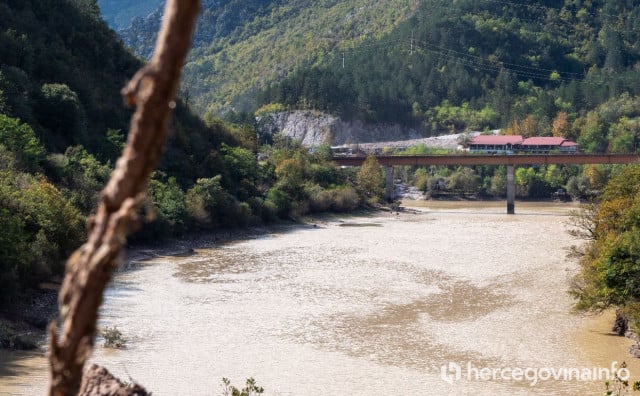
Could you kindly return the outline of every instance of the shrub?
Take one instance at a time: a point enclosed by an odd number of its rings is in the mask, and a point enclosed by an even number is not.
[[[319,185],[315,184],[308,183],[305,187],[306,194],[309,196],[309,208],[310,212],[322,212],[326,211],[330,208],[332,201],[332,196],[331,192],[320,187]]]
[[[122,349],[126,348],[127,341],[124,337],[120,330],[115,326],[111,328],[109,327],[103,328],[102,335],[104,339],[104,347],[107,348]]]
[[[36,136],[32,128],[27,124],[23,124],[17,119],[9,117],[0,113],[0,144],[15,155],[18,162],[24,167],[30,170],[36,170],[41,161],[44,159],[44,148]]]
[[[222,379],[223,391],[223,396],[251,396],[264,393],[264,389],[256,385],[256,380],[252,378],[246,379],[245,387],[241,389],[237,389],[235,386],[231,385],[230,381],[227,377]]]
[[[222,187],[221,182],[221,175],[210,178],[198,179],[195,185],[186,193],[186,206],[189,214],[198,224],[207,228],[226,227],[238,225],[238,217],[240,210],[237,200]]]
[[[344,212],[353,210],[357,208],[359,204],[359,197],[356,190],[350,186],[344,186],[331,190],[332,194],[332,200],[331,209],[335,211]]]
[[[413,185],[419,190],[423,192],[424,192],[428,191],[429,187],[429,176],[428,171],[424,168],[420,168],[415,172]]]
[[[275,187],[273,187],[268,191],[267,196],[267,200],[271,202],[275,207],[277,216],[281,218],[285,218],[289,216],[294,206],[292,198],[285,192]]]
[[[385,183],[385,175],[383,167],[380,165],[375,156],[369,155],[358,171],[357,176],[357,182],[359,190],[365,201],[371,204],[377,203],[384,197]]]
[[[256,117],[258,117],[280,112],[287,111],[286,106],[280,103],[270,103],[262,106],[257,110],[254,113]]]

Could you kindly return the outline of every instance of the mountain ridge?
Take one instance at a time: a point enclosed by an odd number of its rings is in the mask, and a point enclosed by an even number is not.
[[[341,46],[355,45],[372,36],[380,37],[394,28],[413,13],[419,4],[418,0],[387,0],[374,2],[363,0],[337,1],[333,0],[315,1],[306,0],[290,1],[243,2],[236,0],[223,1],[203,1],[203,13],[196,29],[193,48],[186,63],[182,89],[193,99],[192,104],[199,113],[223,114],[229,111],[245,111],[255,109],[256,103],[255,96],[272,81],[282,79],[294,70],[307,64],[313,65],[326,59],[328,53]],[[123,40],[141,55],[148,56],[159,15],[154,13],[153,17],[137,22],[132,28],[122,32]],[[213,35],[203,27],[222,22],[227,23],[229,34]],[[343,22],[336,26],[335,21]],[[208,42],[207,35],[213,39]]]
[[[228,1],[204,1],[205,12],[185,69],[182,92],[197,113],[235,118],[238,113],[257,111],[262,105],[279,104],[290,110],[305,109],[326,112],[346,120],[359,120],[366,124],[401,124],[431,134],[460,131],[504,128],[533,116],[539,134],[550,134],[552,121],[561,113],[566,113],[570,123],[624,92],[634,96],[639,93],[640,33],[635,22],[640,20],[640,5],[610,0],[579,2],[471,0],[421,2],[408,0],[368,1]],[[160,20],[157,13],[150,19],[140,20],[137,29],[123,32],[138,37],[137,46],[152,43],[152,36],[146,35],[145,24]],[[215,30],[218,23],[227,28]]]
[[[101,14],[103,18],[109,25],[113,29],[117,31],[128,28],[136,18],[142,18],[146,17],[159,7],[158,6],[164,3],[164,0],[138,0],[134,2],[127,0],[97,0],[101,10]]]

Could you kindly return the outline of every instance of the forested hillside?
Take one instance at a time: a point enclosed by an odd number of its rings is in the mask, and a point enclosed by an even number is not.
[[[323,110],[347,119],[358,119],[372,123],[398,123],[418,128],[425,135],[472,129],[478,130],[511,127],[526,135],[561,134],[580,141],[587,151],[634,150],[638,138],[629,125],[638,115],[633,106],[640,86],[639,62],[640,58],[640,6],[634,2],[617,0],[581,1],[527,1],[517,2],[490,0],[431,1],[333,1],[309,2],[301,1],[240,1],[206,2],[198,30],[196,48],[191,52],[182,89],[193,106],[200,113],[252,112],[264,105],[274,103],[290,108]],[[125,32],[125,41],[131,42],[140,53],[148,55],[159,13]],[[613,103],[620,104],[623,97],[624,109],[615,109],[622,114],[597,116],[604,107],[614,109]]]
[[[23,289],[37,286],[39,282],[61,273],[67,255],[82,243],[85,235],[84,224],[124,145],[131,110],[124,107],[119,90],[141,65],[100,17],[100,11],[95,0],[0,0],[0,230],[0,315],[5,301],[17,298]],[[170,127],[170,137],[159,168],[149,186],[147,207],[148,217],[157,218],[134,237],[139,240],[179,235],[187,231],[250,225],[322,210],[350,210],[372,198],[369,190],[348,181],[358,179],[329,163],[327,150],[313,154],[285,140],[272,142],[268,160],[258,163],[255,133],[251,127],[230,125],[212,117],[204,121],[192,114],[188,107],[178,102]]]
[[[230,110],[241,111],[251,111],[256,109],[256,93],[271,82],[285,77],[302,64],[321,64],[328,60],[330,52],[342,45],[357,45],[367,38],[377,39],[393,30],[418,8],[419,0],[350,0],[346,1],[328,0],[319,1],[303,0],[286,1],[282,0],[258,1],[222,0],[204,0],[203,12],[196,28],[195,48],[191,52],[185,71],[182,90],[188,95],[190,103],[202,114],[209,111],[220,115]],[[139,20],[129,29],[123,32],[124,41],[139,54],[148,57],[162,13],[158,12],[143,21]]]
[[[451,130],[498,128],[532,117],[528,122],[536,124],[535,134],[550,134],[553,120],[561,113],[571,122],[606,102],[626,93],[633,97],[639,93],[640,30],[638,26],[640,7],[637,3],[622,1],[509,2],[488,0],[452,2],[434,0],[422,3],[415,15],[385,37],[335,49],[324,63],[300,68],[281,83],[273,84],[260,99],[262,104],[275,102],[294,107],[309,107],[339,114],[347,118],[357,117],[372,122],[393,122],[421,126],[428,134]]]

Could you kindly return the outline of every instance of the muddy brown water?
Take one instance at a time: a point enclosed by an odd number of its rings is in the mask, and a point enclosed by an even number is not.
[[[517,203],[515,216],[507,216],[505,203],[430,202],[414,204],[419,214],[383,214],[318,221],[315,227],[296,227],[241,241],[197,249],[190,257],[158,257],[118,274],[108,291],[101,315],[100,326],[117,326],[128,340],[127,350],[108,350],[98,346],[92,361],[105,365],[120,378],[138,381],[158,395],[221,395],[220,379],[227,376],[236,386],[253,376],[269,395],[392,395],[397,394],[436,395],[552,395],[603,394],[605,371],[615,362],[629,361],[632,378],[640,378],[640,366],[625,353],[632,341],[609,335],[610,317],[584,317],[570,313],[572,301],[566,290],[578,265],[566,259],[566,248],[575,243],[566,233],[567,214],[572,205],[545,203]],[[43,395],[46,384],[46,361],[42,355],[4,352],[0,352],[0,395]]]

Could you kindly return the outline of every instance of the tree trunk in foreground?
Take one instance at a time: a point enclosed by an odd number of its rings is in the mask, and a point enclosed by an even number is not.
[[[88,220],[88,241],[67,260],[65,277],[59,297],[61,331],[59,336],[56,323],[49,325],[50,382],[48,391],[50,396],[74,396],[78,394],[87,395],[138,395],[147,394],[130,388],[126,389],[112,377],[103,369],[92,367],[86,371],[83,381],[83,368],[92,350],[96,333],[97,314],[103,298],[103,292],[114,270],[119,264],[128,232],[138,224],[136,212],[142,203],[151,173],[156,167],[166,139],[169,114],[174,107],[182,66],[190,45],[196,18],[199,11],[199,0],[168,0],[162,25],[151,62],[137,73],[122,91],[126,104],[138,107],[131,121],[127,144],[106,187],[101,194],[96,214]]]

